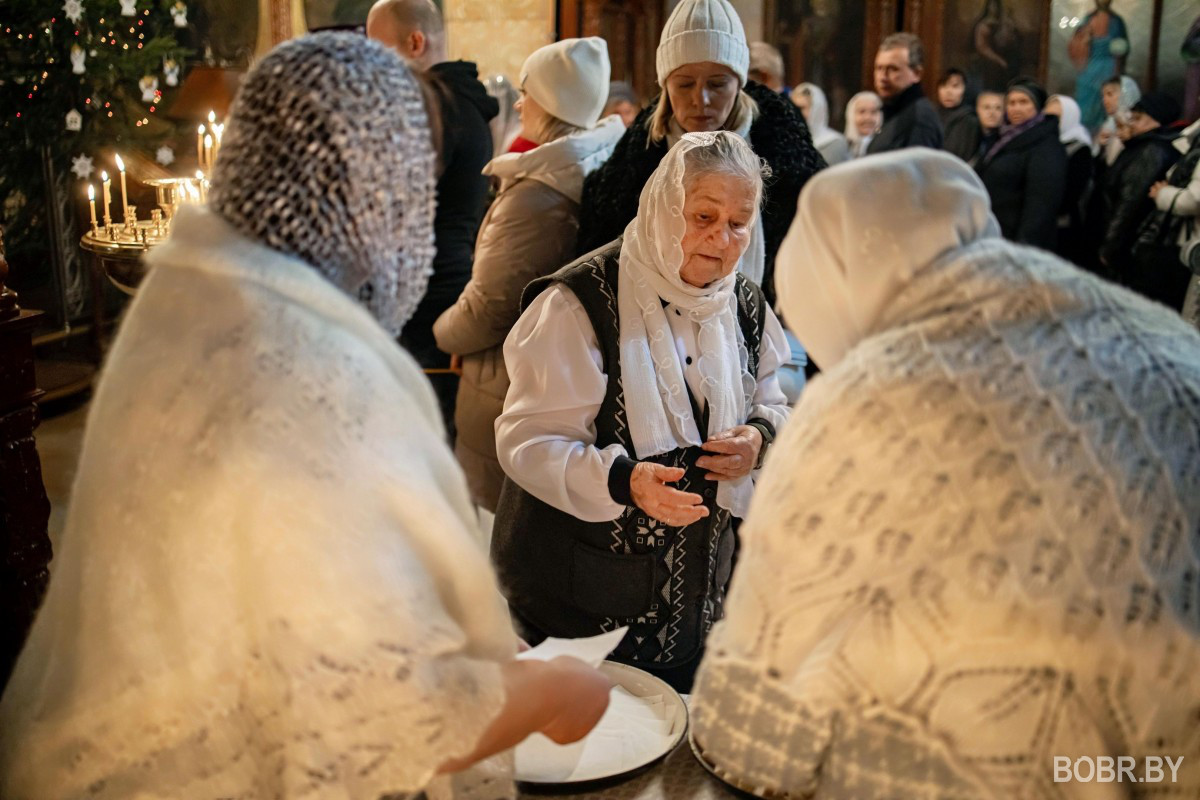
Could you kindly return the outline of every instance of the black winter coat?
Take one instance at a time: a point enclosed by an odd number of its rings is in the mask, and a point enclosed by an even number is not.
[[[813,145],[810,133],[798,109],[784,97],[761,85],[750,81],[744,90],[758,104],[760,113],[749,131],[749,142],[756,154],[767,162],[773,174],[765,183],[763,218],[765,253],[763,289],[770,304],[774,303],[773,275],[775,256],[795,216],[799,192],[810,177],[827,164]],[[583,192],[577,250],[579,255],[595,250],[619,237],[638,211],[640,192],[668,150],[664,141],[647,146],[652,115],[658,100],[641,112],[619,142],[609,160],[586,178]]]
[[[1055,249],[1057,234],[1057,219],[1066,187],[1067,155],[1059,139],[1058,117],[1046,117],[1037,124],[1019,134],[990,158],[985,155],[976,168],[991,198],[993,213],[1000,224],[1003,236],[1012,241],[1051,250]]]
[[[1085,212],[1092,188],[1093,172],[1093,159],[1089,146],[1073,140],[1070,144],[1064,145],[1068,158],[1064,197],[1059,213],[1058,243],[1056,252],[1062,257],[1080,266],[1087,267],[1089,263],[1085,226]]]
[[[964,104],[952,109],[938,108],[938,114],[944,133],[943,150],[960,158],[965,162],[969,162],[978,151],[982,134],[978,118],[972,106]]]
[[[882,153],[909,147],[922,146],[940,150],[943,146],[944,133],[936,110],[925,96],[919,84],[914,84],[900,94],[883,103],[884,122],[881,129],[868,146],[868,154]]]
[[[1100,209],[1103,237],[1099,251],[1100,257],[1117,276],[1128,266],[1139,226],[1144,218],[1155,208],[1154,201],[1149,198],[1149,190],[1154,183],[1165,178],[1167,172],[1182,155],[1171,145],[1178,133],[1160,128],[1129,139],[1115,162],[1105,171],[1100,188]]]
[[[442,131],[441,163],[442,171],[437,184],[437,207],[434,225],[436,252],[426,294],[403,332],[406,345],[417,353],[435,347],[431,326],[444,310],[453,305],[470,279],[475,239],[486,207],[488,180],[481,170],[492,159],[493,147],[488,122],[498,114],[499,106],[479,80],[476,65],[470,62],[457,61],[435,64],[428,72],[437,95]]]

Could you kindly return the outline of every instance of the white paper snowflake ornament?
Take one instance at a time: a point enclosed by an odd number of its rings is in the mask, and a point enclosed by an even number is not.
[[[70,59],[72,66],[72,73],[79,75],[84,74],[86,70],[85,64],[87,55],[83,48],[76,44],[71,46],[70,55]]]
[[[91,157],[84,155],[80,155],[72,159],[72,163],[71,170],[76,177],[81,180],[85,180],[91,175],[94,170],[94,163]]]
[[[187,27],[187,5],[179,0],[170,7],[170,13],[174,20],[175,27],[182,28]]]
[[[179,83],[180,65],[174,58],[165,58],[163,64],[163,69],[167,86],[172,87],[176,87]]]
[[[136,16],[137,12],[137,0],[120,0],[121,12],[121,16]]]
[[[65,114],[65,126],[67,131],[73,132],[77,132],[81,130],[83,120],[80,112],[74,109]]]
[[[142,93],[142,101],[148,103],[155,103],[159,85],[156,77],[150,75],[146,75],[138,81],[138,86]]]
[[[175,161],[175,153],[171,147],[165,145],[159,147],[156,152],[156,161],[163,166],[168,166]]]
[[[63,7],[64,15],[74,24],[78,24],[83,15],[83,6],[81,0],[65,0]]]

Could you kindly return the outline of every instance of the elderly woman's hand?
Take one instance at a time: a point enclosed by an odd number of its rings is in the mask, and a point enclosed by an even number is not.
[[[703,504],[703,498],[697,494],[680,491],[665,485],[683,479],[685,472],[682,468],[669,467],[651,462],[641,461],[634,467],[630,480],[630,493],[637,507],[656,519],[671,526],[685,527],[708,515],[708,509]]]
[[[704,456],[697,460],[697,466],[709,470],[706,479],[718,481],[738,479],[747,475],[754,469],[763,443],[762,435],[756,427],[748,425],[740,425],[713,435],[710,439],[701,446],[703,450],[718,455]]]

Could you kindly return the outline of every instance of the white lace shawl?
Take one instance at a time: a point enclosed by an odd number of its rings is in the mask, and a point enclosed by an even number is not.
[[[1049,254],[985,235],[920,267],[904,258],[929,231],[899,228],[858,272],[903,270],[884,312],[846,339],[846,349],[805,390],[758,483],[723,621],[712,631],[693,697],[694,735],[709,758],[748,786],[814,797],[1036,798],[1142,796],[1140,785],[1053,784],[1053,756],[1184,756],[1177,783],[1152,787],[1172,798],[1200,794],[1200,359],[1200,336],[1167,310],[1086,274]],[[855,182],[882,192],[880,207],[895,207],[872,157],[824,172],[807,187],[805,201],[820,205]],[[780,271],[829,271],[824,245],[796,249],[804,261],[780,257]],[[783,299],[788,319],[800,319],[825,297],[800,291]],[[940,208],[927,191],[957,192],[942,182],[936,188],[909,186],[910,204]],[[972,202],[959,191],[944,204],[970,215]],[[829,223],[813,230],[834,236],[847,228]],[[963,229],[963,221],[942,216],[945,227]]]
[[[411,794],[427,785],[438,763],[469,750],[504,702],[499,665],[515,651],[511,627],[478,537],[464,479],[445,444],[433,394],[417,367],[364,309],[302,262],[252,243],[208,210],[182,209],[169,241],[149,256],[153,268],[121,327],[92,405],[73,500],[46,600],[0,706],[0,795],[11,800],[59,798],[375,798],[387,793]],[[486,798],[506,796],[504,775],[488,779]]]
[[[701,444],[711,435],[745,423],[756,388],[756,378],[748,373],[748,351],[738,322],[734,272],[709,287],[699,288],[685,283],[679,274],[683,258],[681,243],[686,230],[683,208],[685,196],[685,154],[692,148],[710,145],[717,133],[686,134],[666,155],[642,190],[638,213],[625,230],[620,259],[620,277],[618,286],[619,340],[622,380],[631,435],[637,459]],[[700,432],[689,401],[686,381],[662,301],[676,306],[698,324],[697,342],[703,397],[710,413],[707,431]],[[717,502],[740,518],[747,511],[753,486],[750,476],[719,483]]]

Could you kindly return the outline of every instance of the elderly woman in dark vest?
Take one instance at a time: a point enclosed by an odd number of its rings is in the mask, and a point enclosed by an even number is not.
[[[661,163],[642,191],[638,214],[618,241],[527,287],[523,314],[503,346],[512,383],[497,428],[498,457],[508,477],[497,510],[492,552],[519,628],[530,639],[588,636],[625,625],[631,628],[614,657],[654,672],[681,690],[688,690],[710,626],[720,617],[734,551],[733,521],[744,516],[753,490],[753,473],[789,411],[775,373],[789,355],[781,327],[758,287],[737,271],[750,242],[762,194],[762,164],[742,138],[731,132],[685,134]]]

